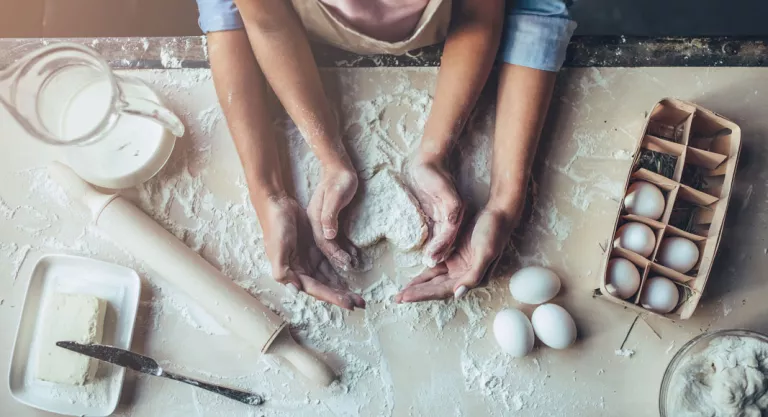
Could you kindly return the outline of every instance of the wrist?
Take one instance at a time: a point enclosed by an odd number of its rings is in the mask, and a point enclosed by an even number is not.
[[[323,176],[327,175],[331,173],[354,173],[356,176],[356,171],[351,162],[350,158],[349,158],[345,152],[344,155],[326,159],[327,160],[320,160],[321,166],[321,173]]]
[[[268,210],[271,205],[273,205],[282,199],[288,197],[287,191],[281,184],[277,184],[270,182],[264,182],[258,181],[249,185],[249,194],[251,202],[259,217]]]
[[[433,136],[424,135],[415,153],[415,160],[423,163],[439,165],[443,163],[448,157],[453,147],[454,140]]]
[[[322,167],[323,171],[354,171],[350,158],[343,144],[340,140],[327,140],[323,146],[311,146],[314,154],[316,156]]]
[[[486,205],[486,209],[491,211],[504,218],[506,224],[508,224],[513,228],[517,226],[520,220],[525,205],[526,195],[524,189],[516,188],[512,187],[500,189],[492,186],[489,199]]]

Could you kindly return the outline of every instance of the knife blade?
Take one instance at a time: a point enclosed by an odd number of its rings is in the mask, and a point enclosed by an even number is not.
[[[56,343],[57,346],[106,362],[121,366],[139,372],[151,375],[160,376],[162,373],[162,369],[156,361],[151,358],[129,351],[105,345],[93,344],[84,344],[68,341],[61,341]]]
[[[111,346],[96,344],[82,344],[70,341],[60,341],[55,344],[62,348],[138,372],[154,376],[162,377],[174,380],[198,387],[249,405],[261,405],[264,401],[263,396],[235,389],[211,384],[166,371],[153,359],[137,353]]]

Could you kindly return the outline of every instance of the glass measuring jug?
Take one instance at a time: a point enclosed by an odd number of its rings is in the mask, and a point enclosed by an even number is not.
[[[176,115],[164,106],[159,96],[146,84],[139,79],[115,74],[104,59],[93,49],[74,43],[57,43],[29,52],[29,48],[12,49],[9,57],[11,65],[0,73],[0,103],[31,136],[46,143],[63,147],[67,163],[84,179],[96,185],[111,188],[123,188],[133,186],[150,178],[164,165],[170,155],[176,138],[184,135],[184,125]]]

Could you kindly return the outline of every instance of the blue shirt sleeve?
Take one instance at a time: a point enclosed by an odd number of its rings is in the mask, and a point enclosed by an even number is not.
[[[558,72],[564,62],[568,44],[577,24],[570,17],[567,6],[564,0],[517,0],[514,6],[507,13],[499,55],[499,59],[507,63],[547,71]]]
[[[234,30],[243,28],[243,23],[238,10],[233,0],[197,0],[199,12],[199,18],[198,22],[201,29],[204,33],[219,31]]]

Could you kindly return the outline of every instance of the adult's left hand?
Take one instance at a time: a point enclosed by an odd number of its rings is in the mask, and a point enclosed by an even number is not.
[[[494,209],[486,207],[476,217],[470,227],[466,228],[460,237],[457,249],[443,262],[434,267],[427,270],[415,278],[396,296],[395,301],[399,303],[444,299],[452,297],[461,298],[470,290],[478,286],[491,276],[516,224],[516,220],[503,210]]]

